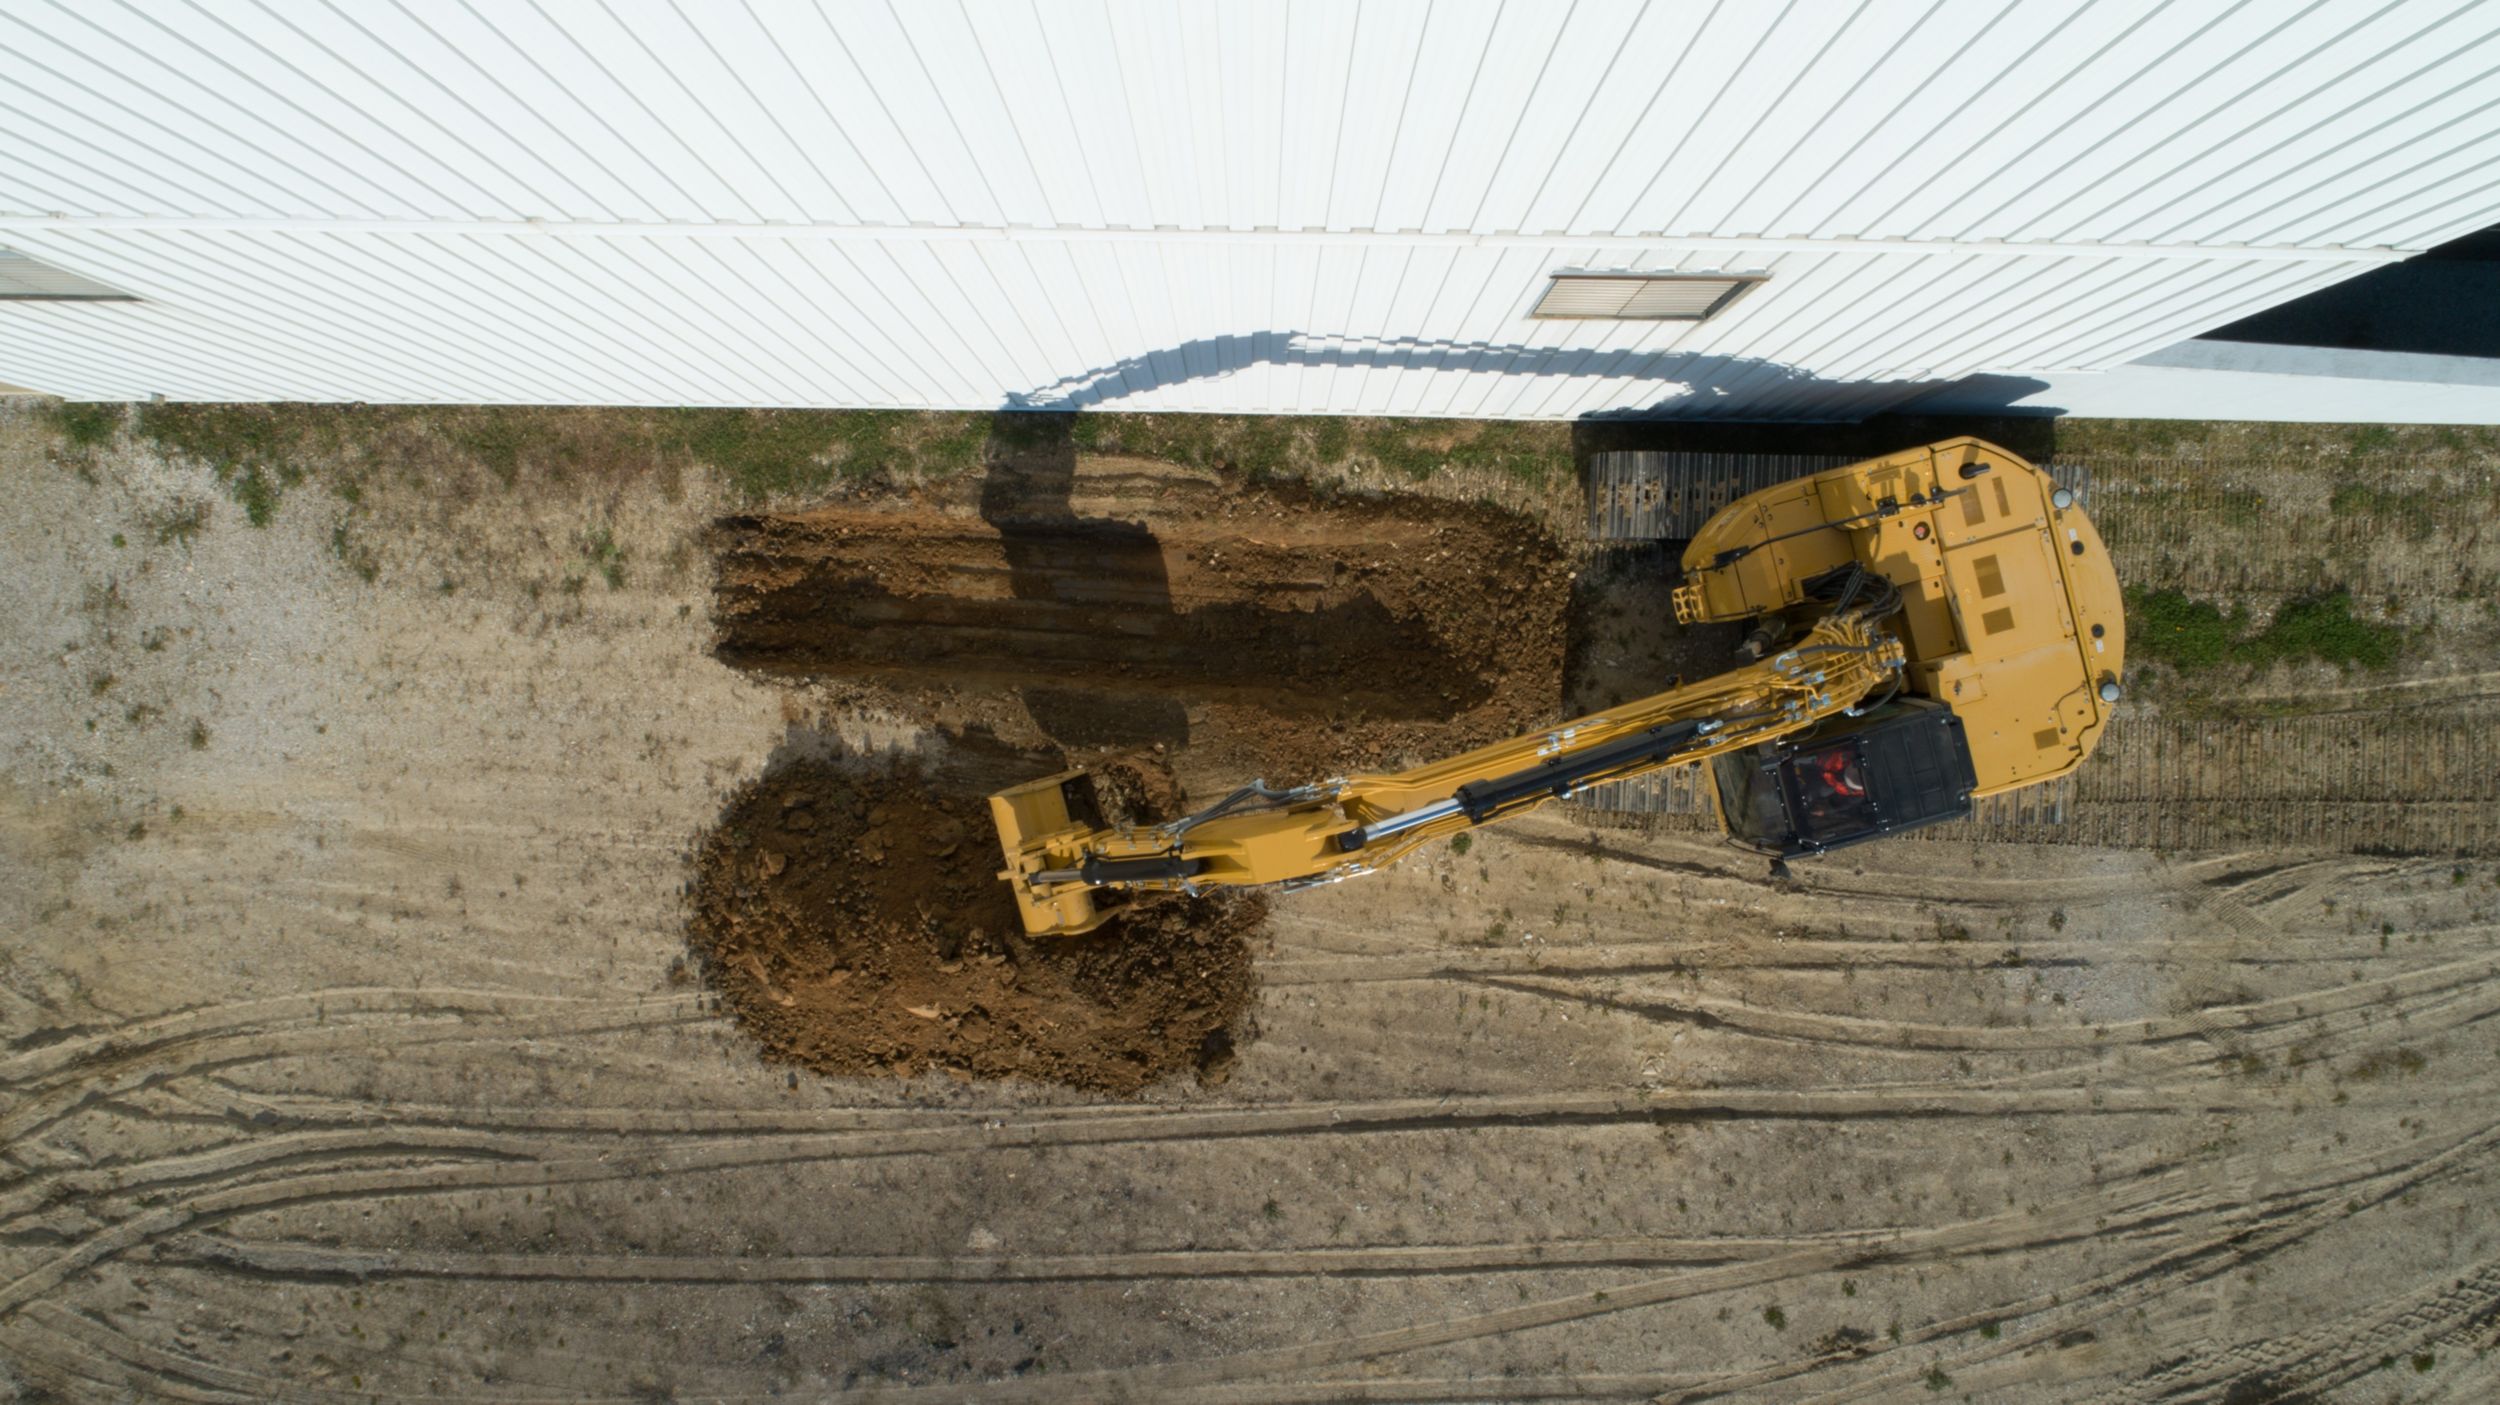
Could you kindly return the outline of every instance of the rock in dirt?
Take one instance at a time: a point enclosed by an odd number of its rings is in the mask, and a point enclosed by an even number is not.
[[[1220,1082],[1246,1038],[1255,983],[1249,940],[1266,912],[1255,895],[1128,901],[1096,932],[1077,938],[1026,938],[1006,886],[997,878],[985,798],[993,779],[953,775],[916,763],[880,763],[829,755],[788,757],[734,797],[698,851],[692,940],[709,980],[768,1057],[827,1073],[1019,1077],[1121,1093],[1182,1073]],[[1133,769],[1115,785],[1132,804],[1151,804],[1157,781]],[[1054,762],[1031,757],[1022,769],[1044,775]]]

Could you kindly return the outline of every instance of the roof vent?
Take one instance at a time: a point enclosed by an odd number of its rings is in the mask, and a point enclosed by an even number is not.
[[[1717,314],[1766,278],[1760,274],[1698,273],[1612,273],[1566,272],[1552,274],[1550,285],[1530,315],[1542,319],[1647,320],[1704,321]]]

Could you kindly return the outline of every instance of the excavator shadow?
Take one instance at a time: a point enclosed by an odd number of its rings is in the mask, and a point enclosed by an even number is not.
[[[979,515],[998,532],[1011,600],[1034,603],[1053,616],[1064,606],[1095,607],[1100,629],[1148,634],[1179,620],[1162,542],[1140,522],[1078,516],[1073,504],[1077,467],[1071,415],[1001,412],[993,417]],[[1182,699],[1111,688],[1039,684],[1024,689],[1024,700],[1038,727],[1067,746],[1118,747],[1157,743],[1177,748],[1189,739],[1187,708]]]

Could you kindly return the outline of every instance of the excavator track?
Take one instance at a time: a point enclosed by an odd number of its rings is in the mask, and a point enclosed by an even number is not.
[[[1593,786],[1574,797],[1573,805],[1595,813],[1667,816],[1710,816],[1713,812],[1708,775],[1702,765],[1687,765]],[[2005,831],[2042,826],[2065,826],[2071,821],[2076,792],[2075,777],[2069,776],[2000,795],[1974,799],[1970,817],[1917,832],[1920,838],[1989,837]]]
[[[1587,534],[1592,541],[1608,545],[1690,539],[1711,516],[1738,499],[1771,485],[1858,461],[1850,455],[1728,453],[1681,451],[1615,451],[1591,456],[1585,480]],[[2069,489],[2089,508],[2089,473],[2081,465],[2042,464],[2056,485]]]
[[[1710,516],[1747,494],[1775,484],[1855,462],[1847,455],[1709,453],[1681,451],[1620,451],[1591,456],[1587,477],[1588,534],[1593,541],[1610,544],[1690,538]]]

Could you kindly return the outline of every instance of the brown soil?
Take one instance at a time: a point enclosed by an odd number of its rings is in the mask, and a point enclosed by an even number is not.
[[[1559,698],[1569,598],[1567,557],[1551,537],[1515,515],[1438,500],[1320,496],[1297,490],[1225,490],[1211,484],[1107,473],[1049,501],[985,502],[986,520],[944,512],[882,513],[843,509],[726,519],[715,603],[719,657],[735,666],[785,677],[864,679],[1018,697],[1040,731],[1065,747],[1162,745],[1191,753],[1193,774],[1293,782],[1351,768],[1402,764],[1512,734],[1553,717]]]
[[[1000,784],[1053,770],[1055,759],[1008,752],[973,738],[941,762],[876,763],[832,754],[805,738],[735,798],[698,852],[693,939],[713,985],[771,1058],[834,1074],[947,1072],[959,1077],[1023,1077],[1121,1093],[1185,1071],[1220,1082],[1244,1038],[1254,982],[1248,940],[1265,915],[1256,897],[1145,900],[1125,907],[1094,933],[1073,940],[1025,938],[998,867],[984,796]],[[1127,767],[1113,777],[1112,797],[1145,811],[1171,788],[1148,767]]]
[[[1175,769],[1206,794],[1256,776],[1283,783],[1433,757],[1548,721],[1559,703],[1570,589],[1565,554],[1549,535],[1509,513],[1440,501],[1241,488],[1159,464],[1064,458],[998,465],[971,500],[880,512],[846,508],[723,519],[714,601],[718,657],[753,673],[879,691],[885,704],[959,730],[970,722],[1034,744],[1019,752],[973,730],[921,769],[879,770],[802,743],[732,802],[698,856],[695,940],[717,989],[773,1056],[832,1073],[948,1071],[965,1077],[1022,1076],[1121,1092],[1181,1071],[1218,1078],[1242,1036],[1252,983],[1247,940],[1266,910],[1258,900],[1141,902],[1081,941],[1027,942],[997,868],[985,795],[1083,760],[1100,774],[1111,756],[1161,758],[1110,767],[1102,789],[1140,819],[1182,811]]]

